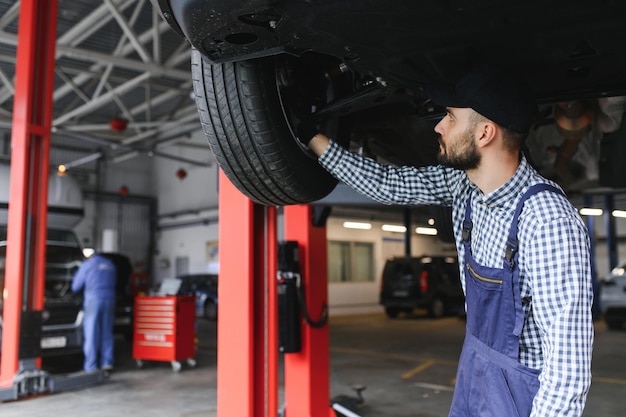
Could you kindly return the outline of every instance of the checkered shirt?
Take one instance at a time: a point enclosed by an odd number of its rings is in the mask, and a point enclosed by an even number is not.
[[[542,370],[539,378],[540,388],[534,399],[531,417],[581,416],[591,382],[591,361],[594,332],[591,311],[593,296],[590,260],[590,247],[587,229],[574,208],[564,196],[551,192],[541,192],[526,200],[518,225],[520,287],[525,319],[520,339],[519,362],[529,367]],[[472,196],[472,254],[477,262],[488,267],[502,268],[506,240],[518,198],[532,185],[539,183],[555,184],[540,176],[523,158],[514,176],[505,184],[485,196],[468,178],[464,172],[440,166],[418,168],[381,165],[373,160],[348,152],[333,141],[318,161],[333,175],[359,192],[385,204],[420,205],[452,205],[454,230],[459,259],[463,259],[464,249],[461,238],[461,230],[467,200]],[[459,261],[463,288],[465,288],[463,263]]]

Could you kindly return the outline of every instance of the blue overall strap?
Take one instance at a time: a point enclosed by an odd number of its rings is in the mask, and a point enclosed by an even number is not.
[[[518,219],[524,204],[527,199],[533,195],[543,191],[550,191],[565,196],[562,190],[549,184],[544,183],[540,183],[532,186],[522,195],[517,204],[512,220],[506,245],[505,258],[511,269],[513,269],[516,255],[518,250],[518,242],[517,238],[518,226]]]
[[[513,295],[515,303],[515,324],[513,332],[518,337],[521,333],[524,321],[524,316],[521,298],[521,290],[519,287],[519,269],[516,270],[516,266],[518,247],[517,233],[518,231],[518,220],[525,201],[534,194],[544,191],[550,191],[564,196],[564,194],[560,189],[545,183],[541,183],[532,186],[522,195],[518,202],[512,219],[508,238],[506,243],[505,262],[505,267],[511,271],[513,279]]]
[[[472,220],[471,222],[472,210],[471,203],[473,198],[473,194],[470,194],[466,204],[466,208],[462,228],[462,240],[468,245],[471,240],[471,232],[473,225]]]

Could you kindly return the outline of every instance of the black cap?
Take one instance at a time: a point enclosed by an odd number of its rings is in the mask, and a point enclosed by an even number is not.
[[[537,107],[536,100],[529,86],[522,80],[495,67],[479,67],[468,74],[455,84],[433,84],[426,86],[426,90],[431,100],[436,104],[447,107],[471,108],[482,115],[501,126],[510,130],[521,133],[527,133],[535,121],[537,113]]]

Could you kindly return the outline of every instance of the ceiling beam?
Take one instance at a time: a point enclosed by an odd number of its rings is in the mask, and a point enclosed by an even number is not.
[[[186,80],[190,78],[190,72],[181,70],[163,65],[157,65],[153,63],[145,63],[134,59],[128,58],[118,55],[113,55],[70,46],[60,45],[57,48],[57,58],[64,56],[83,61],[90,61],[102,65],[113,64],[122,68],[144,72],[148,72],[153,76],[165,76],[173,79]],[[17,45],[17,36],[4,32],[0,32],[0,43]]]
[[[99,97],[60,116],[53,120],[53,126],[57,126],[71,119],[85,114],[97,109],[110,102],[113,96],[117,94],[121,95],[129,91],[150,77],[150,73],[145,72],[107,92]]]
[[[105,4],[132,45],[141,58],[146,63],[150,63],[152,60],[147,51],[137,37],[131,27],[132,23],[128,22],[111,0],[103,0]],[[137,10],[144,4],[143,0],[141,0],[137,6]]]

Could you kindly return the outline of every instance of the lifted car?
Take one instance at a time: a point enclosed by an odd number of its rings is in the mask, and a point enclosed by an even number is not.
[[[612,123],[600,133],[617,130],[623,111],[622,100],[610,98],[626,95],[626,3],[614,0],[580,1],[490,1],[456,0],[443,2],[418,0],[382,1],[335,0],[331,1],[257,0],[238,2],[219,0],[151,0],[171,27],[192,46],[192,73],[195,97],[205,133],[219,164],[231,181],[247,196],[261,204],[278,205],[313,202],[327,195],[337,183],[293,136],[300,112],[311,112],[318,120],[322,129],[339,142],[385,162],[421,166],[435,163],[438,148],[432,128],[444,111],[428,100],[424,87],[431,82],[452,82],[476,65],[489,63],[508,68],[527,80],[541,106],[535,130],[548,125],[559,138],[539,141],[531,153],[539,168],[567,188],[598,186],[598,155],[591,152],[582,176],[575,154],[588,152],[577,130],[589,120],[589,114],[608,117]],[[618,178],[609,172],[604,178]]]

